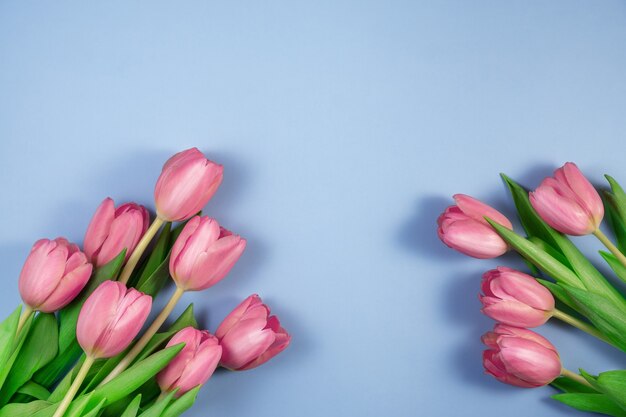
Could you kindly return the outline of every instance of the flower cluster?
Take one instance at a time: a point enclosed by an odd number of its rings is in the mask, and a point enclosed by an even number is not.
[[[27,413],[31,410],[45,410],[46,415],[57,417],[68,415],[139,415],[178,416],[192,405],[199,387],[207,382],[218,366],[237,371],[252,369],[270,360],[289,345],[290,337],[257,294],[248,297],[226,317],[214,335],[197,327],[191,306],[167,329],[164,324],[185,292],[206,290],[225,278],[246,249],[246,240],[220,226],[217,220],[199,213],[222,183],[223,169],[194,148],[176,154],[166,162],[155,187],[156,218],[151,222],[147,208],[133,202],[116,206],[112,198],[106,198],[97,209],[86,231],[83,249],[63,238],[37,240],[26,260],[19,278],[19,289],[24,305],[0,325],[0,361],[4,366],[0,375],[0,414]],[[151,314],[153,298],[164,288],[170,278],[175,287],[171,298],[141,334]],[[36,368],[25,370],[12,365],[27,362],[36,354]],[[41,349],[25,349],[24,341],[28,336],[28,343],[41,345]],[[38,386],[36,394],[19,387]]]
[[[504,266],[488,271],[483,275],[479,297],[483,313],[497,322],[493,330],[483,335],[482,341],[486,346],[483,356],[484,371],[500,381],[520,387],[531,388],[551,384],[564,393],[552,397],[575,408],[617,416],[624,414],[626,404],[618,398],[625,396],[626,371],[610,371],[594,376],[582,371],[578,374],[564,368],[556,348],[544,337],[529,329],[541,326],[554,317],[580,329],[626,352],[626,300],[619,290],[599,272],[566,235],[578,236],[594,234],[610,252],[600,252],[619,279],[626,280],[626,258],[622,251],[626,246],[626,194],[616,181],[608,177],[611,189],[605,192],[605,204],[596,189],[573,163],[567,163],[554,172],[554,176],[544,179],[534,191],[529,192],[508,177],[503,176],[511,192],[526,236],[515,233],[512,223],[499,211],[469,196],[454,195],[455,204],[447,208],[438,219],[438,235],[446,245],[468,256],[485,259],[498,257],[512,250],[520,254],[531,267],[533,276]],[[614,244],[600,229],[606,211],[619,244]]]

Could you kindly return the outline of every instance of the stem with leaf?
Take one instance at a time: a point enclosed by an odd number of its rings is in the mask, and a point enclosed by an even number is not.
[[[156,217],[133,251],[119,277],[119,282],[126,284],[145,250],[161,227],[165,222],[162,218]]]
[[[599,229],[593,232],[594,236],[613,254],[624,267],[626,267],[626,256],[618,249],[616,245],[612,243],[610,239]]]
[[[552,316],[595,337],[613,346],[615,346],[612,341],[611,341],[593,326],[578,319],[572,316],[557,309],[553,309]]]
[[[80,369],[76,377],[72,383],[68,391],[59,405],[54,414],[53,417],[62,417],[65,413],[73,400],[80,387],[87,375],[89,370],[93,364],[95,360],[92,356],[87,356]]]

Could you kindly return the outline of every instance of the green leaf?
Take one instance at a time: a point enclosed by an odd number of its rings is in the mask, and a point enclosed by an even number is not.
[[[95,402],[106,398],[106,405],[109,405],[127,396],[137,389],[155,375],[169,363],[178,353],[183,348],[184,344],[179,344],[158,352],[137,363],[104,385],[96,388],[93,392]]]
[[[70,346],[34,375],[32,380],[49,389],[54,386],[54,385],[61,376],[66,374],[76,361],[78,357],[82,354],[82,349],[75,339]]]
[[[581,383],[576,380],[570,378],[564,377],[559,377],[550,384],[557,389],[567,393],[597,393],[599,392],[585,384]]]
[[[51,403],[44,401],[38,401],[40,400],[27,403],[14,403],[6,405],[0,409],[0,417],[32,417],[36,416],[39,411],[48,409],[51,405]]]
[[[166,408],[170,403],[174,397],[176,391],[168,393],[165,397],[158,400],[155,403],[140,414],[140,417],[160,417]]]
[[[42,386],[31,381],[29,381],[21,387],[19,389],[17,392],[34,398],[38,400],[48,400],[50,393],[46,388]]]
[[[129,404],[123,413],[120,417],[136,417],[138,413],[140,404],[141,402],[141,396],[140,394],[135,396],[133,400]]]
[[[610,397],[624,410],[626,410],[626,370],[618,370],[614,371],[610,371],[601,373],[597,377],[596,381],[601,390]]]
[[[11,315],[0,324],[0,362],[4,365],[0,373],[0,388],[1,388],[10,369],[9,360],[14,351],[15,345],[15,338],[22,309],[21,305],[15,309]]]
[[[66,307],[59,312],[60,327],[59,336],[59,351],[62,352],[69,348],[72,343],[76,338],[76,323],[82,306],[91,293],[104,281],[117,279],[125,258],[126,250],[124,249],[120,254],[104,266],[97,268],[86,287],[76,299]]]
[[[145,283],[150,277],[159,267],[167,256],[169,252],[170,248],[171,226],[171,222],[166,222],[163,227],[156,243],[148,258],[147,259],[135,286],[137,288]]]
[[[565,266],[534,243],[518,235],[509,229],[489,219],[486,219],[496,231],[504,240],[524,257],[541,269],[547,273],[556,280],[577,288],[584,288],[577,275],[571,270]]]
[[[626,310],[617,306],[610,300],[601,295],[595,294],[588,291],[582,290],[564,285],[561,285],[574,301],[583,313],[594,325],[599,330],[619,348],[626,352]]]
[[[104,406],[106,402],[106,399],[103,399],[99,402],[93,407],[89,407],[90,395],[86,395],[73,402],[65,416],[68,417],[94,417],[99,415],[100,411]]]
[[[49,362],[56,356],[58,349],[58,327],[55,314],[49,314],[39,313],[35,319],[22,348],[18,355],[13,367],[0,391],[0,405],[6,404],[22,385],[29,381],[35,372],[40,369]]]
[[[610,398],[604,394],[592,393],[566,393],[553,395],[552,398],[564,404],[581,411],[598,413],[616,417],[626,417],[626,412],[622,409]]]
[[[599,251],[600,254],[615,273],[617,277],[621,279],[622,281],[626,282],[626,268],[621,263],[613,254],[603,251]]]
[[[617,241],[618,248],[623,252],[626,250],[626,219],[620,216],[617,206],[617,202],[614,195],[607,191],[603,192],[603,200],[606,214],[605,217],[614,233]]]
[[[200,387],[198,386],[189,391],[173,402],[165,411],[160,417],[177,417],[184,413],[187,410],[192,407],[196,400]]]
[[[69,371],[66,375],[57,386],[48,399],[49,402],[55,403],[60,402],[64,397],[68,391],[71,385],[73,378],[73,373]]]

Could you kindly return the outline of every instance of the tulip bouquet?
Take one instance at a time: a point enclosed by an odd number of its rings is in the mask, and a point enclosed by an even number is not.
[[[577,372],[569,370],[562,363],[557,350],[548,340],[528,328],[539,327],[552,318],[563,321],[626,353],[626,300],[616,283],[626,281],[626,193],[614,179],[607,176],[610,187],[603,191],[604,200],[574,163],[567,163],[530,193],[510,178],[502,175],[513,198],[524,233],[516,233],[511,223],[503,214],[467,195],[454,195],[455,205],[448,207],[438,220],[438,233],[441,240],[450,247],[475,258],[495,258],[512,249],[522,256],[528,267],[528,274],[502,266],[483,275],[479,297],[483,313],[497,322],[493,330],[483,335],[482,340],[486,347],[482,357],[486,373],[505,383],[525,388],[551,385],[561,392],[551,397],[578,410],[617,416],[626,416],[626,370],[612,370],[593,375],[581,369]],[[579,236],[594,234],[609,251],[599,251],[613,273],[606,278],[566,235]],[[599,229],[606,213],[614,239],[608,237]]]
[[[69,416],[175,417],[192,407],[199,389],[219,366],[235,371],[247,370],[263,364],[289,346],[290,337],[257,294],[248,297],[228,315],[214,333],[199,329],[191,305],[168,326],[166,322],[185,292],[205,290],[225,278],[246,248],[246,240],[220,226],[217,220],[198,214],[222,183],[223,167],[210,161],[195,148],[176,154],[166,162],[155,188],[156,218],[150,223],[149,211],[141,205],[130,203],[117,206],[109,197],[99,206],[85,234],[83,249],[63,238],[40,240],[34,244],[19,276],[19,289],[23,302],[0,326],[0,417],[56,417]],[[164,308],[150,320],[153,299],[172,278],[175,290]]]

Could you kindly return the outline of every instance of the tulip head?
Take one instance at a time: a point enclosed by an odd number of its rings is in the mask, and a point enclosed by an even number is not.
[[[222,350],[217,338],[206,331],[201,331],[191,327],[187,327],[178,332],[168,343],[167,348],[181,343],[185,343],[184,347],[177,355],[157,376],[157,382],[163,392],[169,392],[178,389],[176,396],[179,397],[195,387],[203,384],[211,377],[219,362]]]
[[[235,264],[245,249],[246,240],[220,227],[217,221],[205,216],[201,217],[196,216],[187,223],[173,246],[169,266],[171,275],[178,287],[187,291],[196,291],[205,289],[215,284],[224,278]]]
[[[105,265],[126,249],[126,260],[130,256],[149,226],[150,217],[146,207],[133,203],[128,203],[115,208],[112,198],[106,198],[100,205],[96,211],[88,227],[84,240],[85,253],[92,263],[97,267]]]
[[[497,324],[492,332],[485,333],[482,338],[483,343],[489,348],[483,352],[483,363],[486,373],[505,383],[526,388],[543,386],[549,384],[561,374],[561,362],[555,347],[546,339],[533,331],[501,324]]]
[[[188,219],[199,212],[207,203],[217,190],[223,178],[223,167],[209,160],[195,147],[176,154],[167,161],[157,182],[154,193],[158,217],[166,221],[182,221]]]
[[[83,289],[91,276],[92,266],[88,261],[86,255],[80,251],[77,245],[69,243],[65,238],[58,238],[54,240],[43,239],[36,242],[26,260],[19,278],[19,290],[24,303],[34,310],[50,313],[61,309],[71,302]]]
[[[88,356],[95,358],[110,358],[122,352],[138,334],[149,315],[152,303],[151,297],[132,288],[127,288],[124,284],[114,281],[105,281],[91,294],[85,302],[78,317],[76,333],[78,342]]]
[[[530,193],[530,202],[541,218],[552,227],[558,231],[566,234],[578,236],[592,233],[598,229],[604,215],[604,206],[599,194],[574,163],[569,162],[554,172],[554,177],[545,178],[535,191]]]
[[[233,370],[245,370],[254,368],[266,362],[284,350],[289,345],[291,337],[281,326],[277,316],[270,316],[270,308],[263,303],[258,295],[251,295],[229,314],[217,329],[216,336],[220,341],[222,348],[221,366]]]
[[[438,234],[443,243],[460,252],[473,257],[483,259],[497,257],[507,252],[509,248],[507,244],[489,224],[485,219],[486,217],[507,228],[512,229],[512,224],[507,218],[495,209],[469,196],[458,194],[454,196],[456,205],[450,206],[438,217]]]
[[[555,301],[550,291],[538,282],[533,277],[507,267],[497,267],[499,268],[486,272],[483,276],[481,288],[483,292],[479,297],[483,307],[482,312],[496,321],[512,326],[521,327],[536,327],[542,325],[550,318],[555,307]]]

